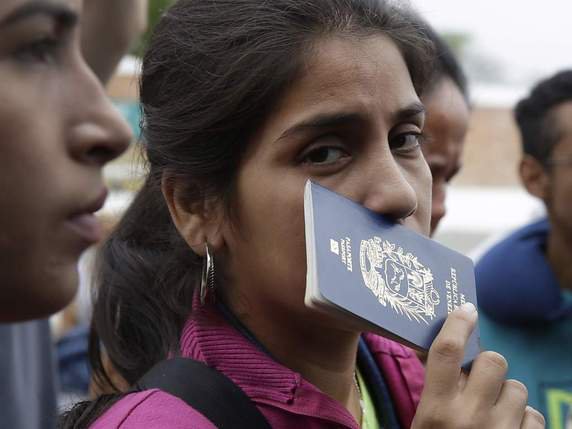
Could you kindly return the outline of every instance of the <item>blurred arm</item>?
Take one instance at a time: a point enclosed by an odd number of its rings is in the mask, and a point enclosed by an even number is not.
[[[148,0],[84,0],[82,23],[82,51],[88,64],[103,83],[107,83],[113,74],[119,62],[139,36],[143,33],[147,26],[148,8]]]

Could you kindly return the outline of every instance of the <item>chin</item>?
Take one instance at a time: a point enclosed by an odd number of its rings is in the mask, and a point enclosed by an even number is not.
[[[72,268],[52,272],[48,275],[38,276],[29,275],[24,278],[16,278],[14,289],[6,293],[7,296],[2,296],[3,302],[0,306],[0,323],[19,322],[49,317],[65,308],[74,298],[78,287],[79,277],[75,264]]]
[[[79,276],[76,263],[71,268],[62,273],[55,279],[49,288],[45,288],[43,295],[47,294],[47,296],[41,296],[42,300],[38,304],[38,308],[44,309],[42,310],[48,316],[57,312],[65,308],[75,297],[78,289],[79,281]]]

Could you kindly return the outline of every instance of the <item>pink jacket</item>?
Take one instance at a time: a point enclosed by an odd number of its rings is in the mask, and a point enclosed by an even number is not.
[[[339,403],[323,393],[299,374],[273,360],[232,327],[213,306],[195,306],[192,317],[185,325],[181,339],[182,355],[201,361],[223,373],[237,384],[253,401],[269,422],[273,428],[348,428],[357,429],[358,425],[350,413]],[[117,403],[92,425],[91,429],[114,428],[132,428],[213,429],[214,425],[204,417],[181,400],[156,389],[128,395]],[[365,334],[364,338],[373,356],[383,373],[395,406],[397,415],[403,428],[410,427],[423,386],[424,370],[414,353],[410,349],[377,335]]]

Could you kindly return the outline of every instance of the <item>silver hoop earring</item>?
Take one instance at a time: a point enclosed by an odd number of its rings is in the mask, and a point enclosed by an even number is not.
[[[214,280],[215,273],[214,268],[214,260],[211,255],[208,243],[205,243],[206,250],[206,254],[203,265],[202,272],[200,288],[200,300],[201,304],[204,304],[206,299],[207,293],[211,293],[214,298],[214,287],[215,289]]]

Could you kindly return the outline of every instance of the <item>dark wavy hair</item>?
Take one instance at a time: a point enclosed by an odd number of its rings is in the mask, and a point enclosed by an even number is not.
[[[133,384],[157,362],[178,351],[180,330],[190,314],[193,291],[199,279],[202,261],[180,237],[172,222],[161,191],[161,180],[167,178],[185,186],[185,193],[189,206],[210,198],[223,201],[229,215],[232,190],[239,163],[249,139],[271,113],[277,100],[300,75],[316,44],[333,35],[360,37],[380,34],[390,38],[401,51],[416,90],[421,92],[432,71],[432,45],[419,30],[418,18],[409,11],[391,2],[378,0],[179,0],[163,17],[157,27],[144,57],[140,91],[143,114],[143,148],[147,162],[148,174],[144,185],[101,251],[98,264],[98,285],[94,310],[91,358],[96,377],[101,383],[112,384],[103,367],[99,348],[102,343],[113,366],[129,384]],[[61,419],[60,427],[84,427],[113,402],[108,396],[98,402],[80,404]]]
[[[530,155],[542,163],[546,165],[554,147],[561,137],[561,130],[551,114],[553,108],[562,103],[572,101],[572,70],[564,70],[538,83],[532,90],[529,96],[519,102],[514,111],[515,117],[521,136],[522,147],[524,153]]]

